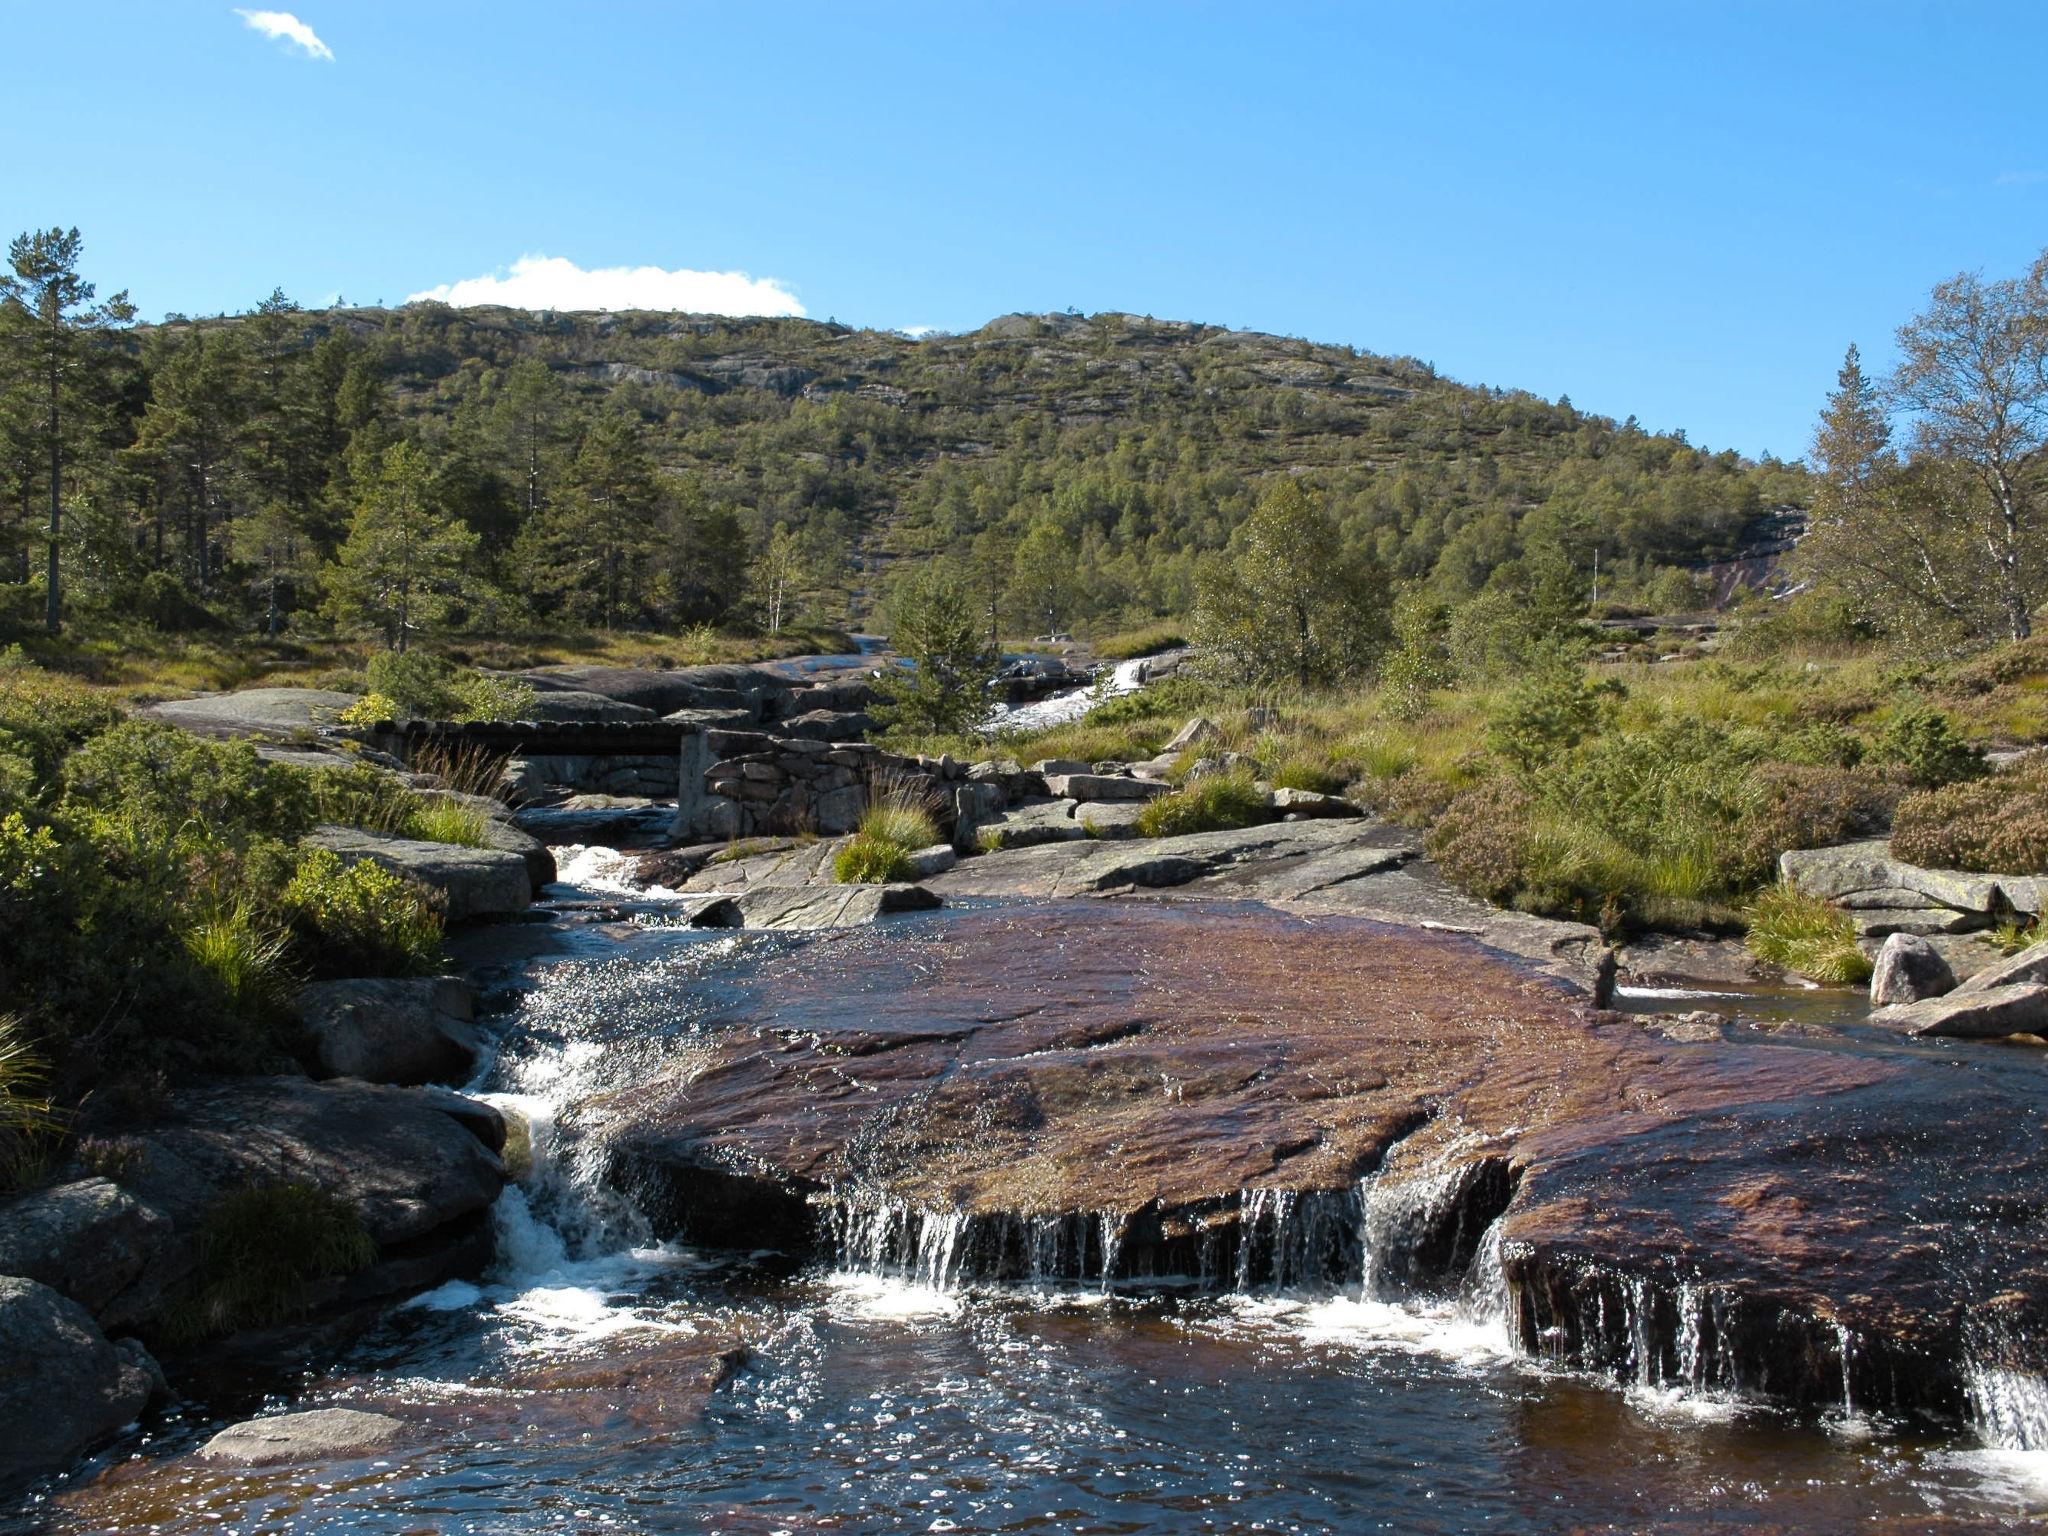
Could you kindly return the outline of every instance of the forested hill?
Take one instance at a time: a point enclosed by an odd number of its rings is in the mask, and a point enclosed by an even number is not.
[[[788,617],[863,618],[899,557],[945,555],[964,561],[1019,633],[1185,614],[1198,560],[1224,545],[1270,475],[1297,474],[1322,493],[1346,534],[1402,579],[1427,581],[1450,602],[1476,593],[1531,551],[1586,571],[1598,550],[1605,595],[1674,608],[1697,590],[1676,568],[1725,555],[1761,508],[1806,497],[1801,469],[1715,453],[1518,392],[1454,384],[1423,363],[1279,337],[1119,314],[1006,316],[970,334],[916,338],[806,320],[738,320],[665,314],[545,314],[436,305],[303,312],[274,303],[252,317],[167,323],[131,333],[137,366],[122,395],[121,500],[152,561],[177,572],[211,604],[254,589],[246,550],[222,532],[283,488],[324,557],[342,536],[364,472],[350,451],[413,437],[427,450],[439,499],[478,535],[471,592],[495,618],[667,625],[734,618],[734,605],[780,594]],[[261,422],[285,398],[306,430],[293,474],[236,470],[236,455],[297,428]],[[211,411],[223,449],[206,484],[193,471],[192,420]],[[304,609],[319,583],[299,571],[290,600]]]

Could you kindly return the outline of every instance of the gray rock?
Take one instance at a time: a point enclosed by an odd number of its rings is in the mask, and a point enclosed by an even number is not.
[[[1870,985],[1871,1005],[1878,1008],[1913,1003],[1953,991],[1957,983],[1953,972],[1943,955],[1923,937],[1897,932],[1886,938],[1875,963]]]
[[[576,691],[598,694],[666,716],[686,708],[744,709],[758,721],[768,701],[781,699],[793,690],[790,681],[764,669],[734,665],[714,665],[658,669],[573,664],[535,668],[518,675],[542,692]]]
[[[207,1080],[173,1091],[153,1121],[127,1127],[125,1134],[142,1145],[134,1166],[122,1171],[123,1186],[170,1217],[179,1233],[195,1232],[220,1196],[255,1183],[308,1183],[327,1191],[355,1207],[369,1236],[384,1247],[416,1242],[488,1209],[505,1183],[502,1167],[490,1148],[448,1108],[446,1091],[382,1086],[346,1079],[320,1083],[294,1076]]]
[[[958,861],[959,855],[950,844],[939,844],[914,851],[908,857],[913,879],[920,881],[931,878],[952,868]]]
[[[497,849],[478,849],[406,839],[349,828],[322,826],[306,838],[307,845],[326,848],[351,864],[367,859],[415,879],[443,895],[447,917],[451,923],[482,917],[516,914],[525,910],[532,900],[532,879],[524,856]]]
[[[0,1478],[56,1470],[134,1420],[155,1393],[160,1376],[138,1344],[117,1349],[82,1306],[38,1281],[16,1276],[0,1276]]]
[[[1276,814],[1307,819],[1322,818],[1347,818],[1363,816],[1364,812],[1357,806],[1339,796],[1297,789],[1282,788],[1272,791],[1269,797],[1269,804]]]
[[[1896,933],[1924,937],[1972,932],[1988,927],[1991,921],[1988,914],[1966,911],[1940,906],[1916,907],[1847,907],[1859,938],[1884,939]]]
[[[1032,764],[1028,771],[1044,777],[1052,775],[1089,774],[1093,772],[1093,763],[1062,759],[1046,759]]]
[[[1989,915],[2004,903],[1999,877],[1955,871],[1926,869],[1894,859],[1885,840],[1875,839],[1820,849],[1787,851],[1780,858],[1780,874],[1787,883],[1848,908],[1923,909],[1940,908],[1959,913]]]
[[[706,908],[696,919],[698,926],[758,929],[824,929],[863,926],[889,914],[935,909],[943,904],[940,897],[923,886],[912,884],[884,885],[782,886],[756,886]]]
[[[1117,801],[1150,799],[1169,792],[1170,786],[1161,782],[1125,776],[1090,773],[1057,773],[1048,771],[1045,776],[1048,792],[1053,796],[1081,801]]]
[[[264,688],[163,702],[138,712],[142,718],[159,720],[200,735],[220,737],[259,737],[282,738],[309,734],[333,723],[337,716],[359,700],[356,694],[314,689]]]
[[[1205,717],[1197,716],[1186,722],[1165,745],[1161,755],[1176,755],[1189,750],[1206,746],[1219,739],[1221,732],[1213,722]]]
[[[2021,983],[2048,984],[2048,940],[2035,944],[2015,955],[1998,961],[1974,973],[1955,990],[1962,993],[1975,993]]]
[[[842,712],[815,710],[791,718],[776,728],[779,734],[794,738],[835,743],[861,741],[874,727],[874,721],[866,712]]]
[[[1085,840],[1088,831],[1073,818],[1077,803],[1071,801],[1039,799],[1013,807],[985,828],[995,849],[1020,849],[1047,843]]]
[[[656,719],[655,711],[644,706],[628,703],[594,692],[566,689],[557,691],[536,692],[534,703],[524,714],[533,721],[551,723],[573,723]]]
[[[973,780],[970,769],[970,780],[955,786],[953,793],[954,809],[952,847],[961,855],[977,850],[981,829],[1001,818],[1006,802],[1005,792],[996,782]]]
[[[2021,1033],[2048,1033],[2048,985],[2021,982],[1955,993],[1877,1010],[1869,1016],[1870,1021],[1924,1037],[1992,1038]]]
[[[171,1225],[164,1215],[106,1178],[92,1177],[36,1191],[0,1209],[0,1272],[34,1279],[62,1293],[113,1327],[140,1320],[111,1308],[116,1298],[141,1278],[171,1240]]]
[[[404,1433],[404,1422],[387,1415],[342,1408],[332,1408],[275,1415],[235,1424],[214,1435],[198,1453],[204,1459],[251,1467],[289,1461],[355,1458],[388,1445]]]
[[[1075,806],[1071,817],[1087,837],[1101,839],[1131,838],[1139,835],[1139,820],[1145,810],[1145,802],[1127,801],[1097,801]]]
[[[668,713],[662,718],[669,723],[694,726],[701,730],[745,728],[755,723],[754,711],[744,708],[685,708]]]
[[[320,982],[301,989],[294,1004],[307,1034],[317,1075],[410,1086],[433,1082],[462,1082],[470,1076],[482,1051],[482,1038],[475,1025],[469,985],[458,977],[346,979]]]

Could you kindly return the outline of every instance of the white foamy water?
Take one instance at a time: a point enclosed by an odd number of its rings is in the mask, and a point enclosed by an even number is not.
[[[1081,719],[1097,704],[1111,698],[1137,691],[1141,686],[1140,675],[1148,658],[1138,658],[1118,664],[1105,680],[1091,686],[1064,691],[1026,704],[999,706],[989,724],[989,731],[997,733],[1041,730]]]
[[[635,865],[635,856],[607,846],[570,844],[555,848],[557,871],[556,888],[569,895],[625,895],[648,901],[681,900],[684,894],[662,885],[641,885],[632,878]]]
[[[864,1320],[910,1322],[956,1317],[964,1306],[960,1293],[892,1276],[838,1270],[825,1279],[831,1309],[835,1314]]]

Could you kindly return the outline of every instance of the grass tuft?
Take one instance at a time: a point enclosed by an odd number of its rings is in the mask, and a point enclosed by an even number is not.
[[[1270,811],[1265,794],[1259,790],[1247,771],[1205,775],[1180,789],[1150,801],[1139,814],[1136,827],[1143,836],[1158,837],[1249,827],[1269,819]]]
[[[1857,945],[1854,924],[1848,914],[1820,898],[1783,884],[1762,890],[1748,909],[1747,948],[1759,958],[1817,982],[1848,985],[1867,981],[1873,966]]]

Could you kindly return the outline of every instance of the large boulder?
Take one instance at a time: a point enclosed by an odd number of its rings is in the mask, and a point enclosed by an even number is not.
[[[164,1214],[105,1177],[88,1177],[33,1192],[0,1209],[0,1272],[40,1281],[84,1307],[109,1326],[131,1325],[141,1319],[116,1301],[150,1270],[172,1238],[171,1224]]]
[[[0,1477],[17,1477],[58,1468],[133,1421],[156,1391],[162,1377],[139,1344],[112,1345],[83,1306],[36,1280],[0,1275]]]
[[[420,841],[338,826],[321,826],[306,838],[306,844],[327,849],[349,863],[369,860],[419,881],[442,896],[450,923],[523,912],[533,899],[533,878],[525,856],[518,852]]]
[[[356,694],[314,689],[262,688],[163,702],[139,711],[142,718],[159,720],[200,735],[220,737],[288,738],[307,735],[333,723],[340,713],[359,701]]]
[[[404,1434],[404,1422],[384,1414],[341,1408],[329,1408],[273,1415],[232,1425],[214,1435],[198,1452],[203,1459],[245,1466],[258,1466],[289,1461],[326,1461],[359,1457],[381,1449]]]
[[[1986,874],[1925,868],[1892,858],[1887,840],[1873,839],[1825,848],[1787,851],[1780,858],[1780,875],[1786,883],[1845,908],[1865,936],[1881,937],[1897,931],[1925,935],[1967,931],[1991,926],[2001,913],[2039,913],[2042,901],[2041,882],[2032,876]]]
[[[432,1082],[463,1082],[473,1073],[484,1044],[475,1024],[470,988],[459,977],[342,979],[315,983],[300,990],[294,1004],[307,1036],[309,1061],[319,1076],[356,1078],[371,1082],[411,1086]]]
[[[744,709],[757,721],[772,712],[774,704],[792,691],[790,680],[754,667],[713,665],[662,669],[577,665],[536,668],[519,675],[540,693],[571,692],[596,694],[665,716],[687,708]]]
[[[1922,1037],[1996,1038],[2017,1034],[2048,1033],[2048,985],[2021,982],[1952,993],[1876,1010],[1869,1021]]]
[[[1955,990],[1956,975],[1943,955],[1924,937],[1900,933],[1887,937],[1875,962],[1869,992],[1874,1008],[1913,1003]]]
[[[85,1125],[87,1133],[118,1138],[126,1153],[118,1180],[132,1196],[169,1218],[174,1238],[112,1306],[123,1316],[154,1319],[197,1264],[196,1237],[221,1198],[253,1186],[306,1183],[353,1207],[381,1256],[370,1268],[307,1297],[318,1308],[349,1306],[427,1287],[480,1268],[491,1256],[490,1208],[505,1183],[505,1171],[489,1140],[502,1144],[503,1127],[494,1109],[441,1088],[408,1089],[341,1079],[320,1084],[298,1076],[199,1080],[173,1091],[147,1119]]]

